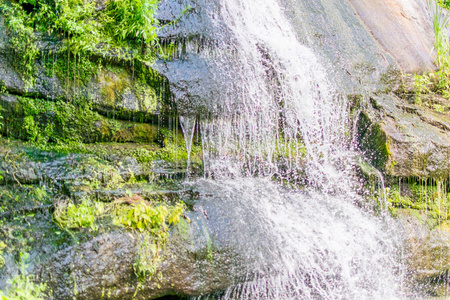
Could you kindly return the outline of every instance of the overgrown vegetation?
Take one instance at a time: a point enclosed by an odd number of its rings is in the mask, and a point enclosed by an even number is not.
[[[58,100],[53,101],[17,96],[18,102],[15,108],[9,108],[5,116],[5,124],[3,131],[10,136],[27,140],[29,144],[33,145],[43,150],[54,150],[60,152],[86,152],[87,143],[102,142],[106,141],[123,142],[153,143],[157,135],[157,126],[151,124],[122,121],[102,116],[94,110],[92,104],[83,100],[72,101]]]
[[[136,195],[132,195],[116,200],[111,203],[95,202],[89,202],[86,200],[79,204],[59,204],[56,208],[54,214],[54,220],[62,229],[87,228],[94,230],[98,229],[98,223],[100,219],[111,217],[114,225],[131,229],[140,233],[140,245],[136,260],[133,266],[135,274],[141,282],[155,275],[157,271],[157,265],[160,261],[159,252],[165,245],[169,237],[169,228],[178,224],[186,208],[183,202],[175,205],[170,205],[163,203],[149,202]]]
[[[415,98],[414,100],[415,104],[420,105],[424,104],[423,100],[427,94],[434,92],[441,95],[446,101],[450,101],[450,42],[446,30],[448,27],[450,19],[450,15],[444,8],[450,8],[450,2],[445,0],[428,0],[428,4],[433,16],[433,26],[436,39],[434,48],[436,52],[436,64],[439,69],[435,72],[419,75],[414,75]],[[448,102],[444,104],[440,103],[435,103],[432,101],[425,103],[438,112],[444,113],[448,111],[450,107]]]
[[[27,253],[21,253],[19,263],[19,274],[13,278],[10,282],[10,287],[5,291],[0,291],[0,299],[5,300],[44,300],[44,293],[46,289],[46,284],[38,284],[34,283],[34,276],[28,274],[27,270],[27,266],[26,262],[29,256]]]
[[[82,143],[89,140],[90,136],[93,142],[101,138],[102,131],[94,132],[96,122],[102,123],[103,119],[98,113],[94,112],[91,105],[84,101],[80,101],[76,104],[67,102],[60,100],[53,102],[37,99],[18,97],[23,113],[22,130],[27,140],[32,144],[42,149],[53,149],[63,151],[66,149],[81,149],[84,147]],[[106,124],[108,128],[117,128],[116,120],[107,120],[111,124]]]
[[[386,190],[388,202],[390,205],[391,212],[395,214],[397,208],[402,208],[416,210],[424,213],[437,222],[445,221],[450,219],[450,195],[447,191],[445,185],[439,183],[435,185],[428,185],[424,183],[415,182],[411,184],[394,185]]]
[[[54,214],[53,214],[55,222],[62,228],[75,228],[90,227],[94,229],[97,227],[94,224],[96,218],[102,214],[104,207],[103,203],[89,203],[88,201],[84,201],[78,205],[71,203],[62,203],[56,206]]]
[[[450,1],[448,0],[438,0],[438,4],[442,7],[448,9],[450,9]]]
[[[78,0],[22,0],[10,2],[3,0],[0,5],[0,9],[5,17],[10,39],[10,46],[15,55],[14,65],[28,86],[34,83],[36,68],[36,61],[41,55],[37,45],[36,31],[58,43],[58,49],[49,44],[46,53],[52,58],[58,57],[60,61],[57,66],[60,70],[67,71],[66,76],[78,76],[78,65],[90,68],[89,61],[92,56],[107,58],[113,57],[146,62],[153,62],[159,49],[156,33],[159,25],[158,20],[154,16],[159,0],[108,0],[104,3],[93,1],[89,2]]]
[[[184,203],[180,203],[174,206],[163,203],[151,203],[134,194],[132,197],[128,197],[118,199],[110,203],[83,201],[79,204],[67,203],[61,203],[56,206],[53,216],[56,223],[63,228],[82,228],[88,227],[95,230],[97,228],[96,221],[106,216],[113,216],[113,224],[136,230],[140,232],[148,232],[158,239],[165,240],[168,236],[169,226],[176,225],[179,221],[185,209]]]
[[[0,269],[3,268],[3,267],[5,264],[4,251],[6,247],[6,244],[2,241],[0,241]]]

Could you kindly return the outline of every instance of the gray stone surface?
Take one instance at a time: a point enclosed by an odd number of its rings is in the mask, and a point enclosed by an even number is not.
[[[412,73],[431,71],[435,69],[434,60],[434,56],[432,53],[435,39],[431,19],[431,15],[428,9],[426,0],[373,0],[369,1],[361,0],[348,0],[353,6],[370,33],[388,54],[392,56],[403,72]]]
[[[445,113],[440,113],[426,107],[413,105],[394,95],[373,96],[370,100],[372,107],[365,109],[365,113],[360,116],[359,136],[360,144],[368,157],[372,160],[373,164],[382,170],[388,175],[393,177],[440,178],[447,178],[450,173],[450,116]]]

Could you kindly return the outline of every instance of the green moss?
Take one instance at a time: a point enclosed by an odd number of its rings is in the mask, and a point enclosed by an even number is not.
[[[391,148],[391,141],[384,131],[381,123],[372,124],[367,114],[361,112],[358,124],[358,134],[360,138],[360,149],[365,152],[366,156],[370,159],[371,164],[380,170],[390,171],[395,167],[396,163],[393,159],[393,154]]]
[[[130,87],[130,83],[127,79],[128,75],[124,70],[119,69],[115,69],[111,70],[105,73],[99,74],[99,80],[102,84],[102,91],[101,91],[103,98],[104,104],[115,108],[117,102],[121,100],[121,96],[124,92],[124,91]]]
[[[155,90],[146,84],[139,81],[137,81],[134,87],[135,94],[139,102],[140,110],[143,111],[149,112],[151,113],[157,110],[158,99]]]
[[[49,77],[57,76],[59,80],[67,85],[77,86],[81,85],[85,85],[99,72],[102,61],[93,57],[89,54],[85,53],[81,53],[73,54],[67,51],[63,51],[56,53],[50,52],[44,54],[48,57],[43,57],[44,61],[43,65],[44,67],[45,75]]]
[[[84,185],[93,189],[118,189],[124,187],[125,181],[120,173],[119,166],[114,166],[107,163],[99,159],[93,157],[89,157],[83,164],[79,172],[81,174],[88,174],[88,176],[80,180],[80,183]]]
[[[389,203],[391,212],[396,213],[396,209],[407,209],[412,212],[417,211],[419,215],[423,213],[427,216],[426,221],[431,228],[442,222],[450,219],[450,195],[444,190],[438,188],[437,186],[415,183],[411,184],[402,184],[400,189],[398,185],[394,185],[386,190],[388,202]]]
[[[67,102],[62,100],[50,101],[25,97],[17,97],[18,101],[14,107],[6,107],[4,116],[5,122],[4,132],[11,136],[24,139],[41,149],[65,152],[74,151],[79,152],[87,151],[85,143],[108,141],[149,143],[155,140],[158,132],[157,127],[150,124],[121,121],[104,117],[94,111],[91,105],[84,101]],[[8,101],[0,104],[11,106]]]

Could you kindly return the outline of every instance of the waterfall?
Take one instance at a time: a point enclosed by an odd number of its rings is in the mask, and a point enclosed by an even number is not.
[[[360,184],[353,174],[353,158],[357,151],[352,148],[352,126],[349,121],[347,97],[339,94],[339,90],[328,77],[327,68],[315,54],[298,40],[278,1],[274,0],[218,0],[205,2],[197,1],[189,3],[203,13],[210,27],[204,33],[213,41],[200,47],[195,43],[184,45],[179,65],[195,70],[190,86],[169,68],[164,70],[170,81],[181,110],[201,114],[200,123],[206,178],[188,183],[199,195],[198,203],[208,211],[209,222],[229,227],[230,236],[217,238],[232,244],[237,256],[243,257],[247,276],[215,297],[222,299],[391,299],[402,298],[402,267],[397,258],[398,239],[392,231],[393,223],[387,218],[380,218],[362,210],[354,204],[361,200],[354,187]],[[291,182],[305,178],[307,188],[303,191],[293,190],[274,182],[273,177],[285,179]]]

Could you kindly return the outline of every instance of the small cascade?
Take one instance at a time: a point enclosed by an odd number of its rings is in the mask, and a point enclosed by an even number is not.
[[[187,178],[189,178],[190,170],[190,159],[192,147],[193,140],[196,124],[196,117],[194,116],[181,116],[180,114],[180,123],[183,133],[185,141],[186,148],[187,154],[187,163],[186,170]]]
[[[209,26],[203,33],[215,39],[202,47],[188,41],[184,45],[175,68],[184,68],[190,72],[164,71],[171,82],[177,105],[183,115],[180,120],[186,141],[186,150],[190,153],[196,119],[187,117],[185,111],[201,116],[199,123],[203,153],[204,178],[187,183],[199,195],[196,204],[202,206],[208,213],[208,223],[213,231],[216,227],[228,228],[230,236],[209,233],[234,250],[233,255],[246,263],[238,267],[247,275],[214,298],[225,299],[402,299],[401,275],[402,266],[397,260],[398,239],[391,229],[396,228],[389,218],[377,217],[363,211],[355,204],[363,200],[358,193],[354,159],[359,152],[354,148],[347,96],[339,94],[338,89],[328,75],[327,68],[313,51],[299,41],[277,0],[198,0],[193,2],[203,12]],[[274,176],[291,182],[304,180],[304,191],[286,188],[271,180]],[[190,79],[183,78],[181,73],[190,73]]]

